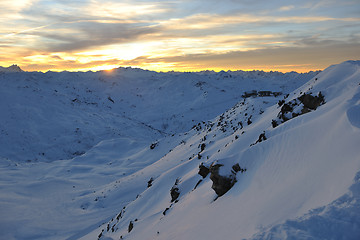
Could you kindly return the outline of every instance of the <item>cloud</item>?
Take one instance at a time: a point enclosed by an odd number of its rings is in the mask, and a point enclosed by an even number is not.
[[[148,2],[150,3],[145,2],[131,3],[127,2],[107,1],[103,1],[93,0],[84,10],[87,14],[96,17],[110,17],[122,19],[136,19],[140,17],[147,16],[157,15],[165,13],[171,10],[164,4],[160,4],[159,2]]]
[[[159,58],[145,57],[143,56],[130,61],[124,61],[123,64],[128,65],[134,65],[151,66],[155,64],[167,64],[175,68],[182,66],[188,66],[183,70],[216,69],[266,69],[288,71],[293,70],[304,71],[322,69],[332,64],[338,63],[350,59],[356,59],[360,54],[360,43],[349,43],[340,42],[336,43],[321,45],[302,47],[281,47],[260,49],[251,51],[233,51],[224,53],[208,54],[191,54],[180,56],[175,56]]]
[[[107,23],[88,21],[77,21],[79,22],[74,22],[58,24],[54,24],[51,29],[42,29],[40,28],[17,32],[17,34],[31,36],[38,38],[35,42],[35,46],[31,46],[39,51],[58,52],[79,51],[100,46],[104,46],[115,43],[122,43],[135,41],[138,39],[147,35],[155,33],[159,31],[156,27],[150,26],[139,26],[138,24],[122,23]],[[38,44],[39,41],[46,42],[46,44]]]
[[[30,7],[38,1],[36,0],[14,0],[10,1],[0,1],[0,19],[5,19],[7,18],[8,20],[17,19],[21,18],[21,17],[20,13],[25,9]]]
[[[335,52],[342,59],[346,55],[354,56],[345,45],[356,47],[359,40],[360,17],[357,15],[360,5],[353,0],[345,0],[336,5],[335,0],[321,1],[317,4],[309,0],[300,2],[292,1],[285,5],[283,1],[247,0],[242,1],[228,0],[221,1],[209,0],[180,1],[166,0],[153,1],[147,0],[78,0],[74,1],[60,0],[16,0],[0,3],[0,49],[3,55],[0,59],[0,64],[15,58],[29,67],[35,61],[43,62],[52,68],[77,66],[83,68],[94,63],[103,64],[107,61],[112,64],[116,62],[127,65],[134,64],[138,66],[156,68],[162,66],[167,69],[172,67],[185,69],[208,68],[217,66],[249,66],[241,59],[256,59],[260,62],[264,62],[257,53],[265,54],[262,58],[272,62],[267,54],[277,59],[285,59],[285,52],[290,54],[286,61],[278,61],[283,65],[291,65],[304,66],[304,62],[296,63],[304,50],[306,56],[312,56],[308,49],[330,59],[336,59],[325,53],[325,49],[335,54],[334,49],[343,49],[345,53]],[[303,57],[312,62],[316,58]],[[249,63],[256,65],[255,60]]]
[[[115,59],[109,59],[105,61],[92,61],[85,63],[81,63],[77,61],[73,60],[57,61],[52,61],[52,62],[37,64],[39,63],[31,63],[21,66],[22,69],[28,71],[46,71],[51,70],[56,71],[67,70],[84,71],[92,69],[94,69],[99,66],[119,66],[119,60]]]
[[[293,5],[287,5],[289,6],[284,6],[280,7],[279,11],[287,11],[291,10],[295,8]]]

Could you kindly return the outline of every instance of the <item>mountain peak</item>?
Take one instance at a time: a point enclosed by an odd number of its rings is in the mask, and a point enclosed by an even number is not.
[[[8,67],[1,67],[0,65],[0,72],[23,72],[23,71],[18,65],[14,64]]]

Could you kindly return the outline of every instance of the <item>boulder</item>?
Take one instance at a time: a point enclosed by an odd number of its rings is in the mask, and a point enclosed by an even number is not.
[[[210,171],[208,167],[204,166],[202,162],[199,167],[199,171],[198,174],[204,178],[208,175]]]
[[[212,183],[212,188],[216,193],[218,196],[222,196],[223,195],[232,188],[233,185],[235,184],[236,180],[235,174],[232,173],[228,176],[223,176],[219,174],[219,170],[221,166],[224,166],[221,164],[215,164],[210,166],[210,179],[212,180],[213,184]]]

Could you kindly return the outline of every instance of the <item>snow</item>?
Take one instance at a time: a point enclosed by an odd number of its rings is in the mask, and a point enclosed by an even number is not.
[[[360,200],[359,197],[359,189],[360,191],[359,178],[359,172],[354,179],[354,183],[350,187],[348,192],[339,198],[327,205],[312,210],[303,216],[293,220],[289,220],[265,230],[262,232],[255,235],[252,239],[322,239],[326,238],[331,239],[358,239],[360,235],[360,218],[358,213]]]
[[[360,219],[355,213],[359,211],[360,135],[360,61],[348,61],[328,68],[321,73],[313,72],[306,74],[252,71],[183,73],[160,73],[129,68],[120,68],[110,72],[47,73],[21,72],[0,74],[0,111],[4,113],[0,119],[0,215],[0,230],[4,239],[99,239],[177,239],[357,239],[360,235]],[[273,128],[271,121],[276,119],[281,109],[277,102],[283,99],[287,102],[297,99],[304,93],[316,95],[321,91],[326,101],[316,109],[286,121]],[[208,167],[215,163],[222,164],[219,173],[224,176],[232,175],[232,166],[237,163],[246,171],[236,173],[237,182],[224,196],[217,197],[209,177],[202,178],[197,171],[201,163]],[[243,93],[254,91],[282,92],[280,96],[257,96],[242,98]],[[171,202],[170,190],[174,185],[179,189],[180,194],[177,201]],[[300,103],[293,112],[300,113],[303,107]],[[259,141],[259,134],[265,134],[266,140]],[[148,187],[149,179],[153,179],[152,186]],[[134,228],[129,232],[130,221]]]
[[[19,66],[15,65],[12,65],[8,67],[1,67],[0,65],[0,73],[5,72],[9,73],[10,72],[22,72],[21,68]]]

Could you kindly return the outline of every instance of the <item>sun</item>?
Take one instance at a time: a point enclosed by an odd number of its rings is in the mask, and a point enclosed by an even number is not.
[[[100,65],[102,66],[97,66],[89,68],[88,70],[93,71],[104,71],[111,72],[115,69],[119,67],[118,65]]]

